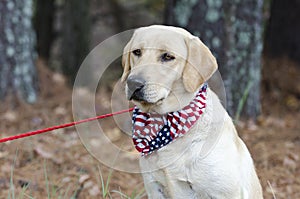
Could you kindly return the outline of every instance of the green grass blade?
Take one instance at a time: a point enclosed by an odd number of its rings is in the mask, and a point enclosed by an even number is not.
[[[44,160],[44,174],[46,186],[47,196],[48,199],[51,199],[50,191],[49,186],[49,184],[47,172],[46,160]]]
[[[247,86],[244,92],[242,97],[239,101],[238,107],[235,115],[235,121],[238,121],[240,117],[241,113],[246,102],[251,88],[252,88],[253,82],[254,81],[249,81]]]
[[[121,192],[121,189],[120,191],[116,190],[113,190],[110,192],[119,194],[122,199],[124,198],[128,199],[131,197],[129,197],[125,194]]]
[[[102,196],[103,198],[105,194],[104,181],[103,177],[99,164],[98,166],[98,170],[100,177],[102,192]]]
[[[18,154],[18,150],[17,148],[16,153],[14,158],[13,165],[11,167],[10,184],[10,188],[9,192],[8,199],[15,199],[15,194],[14,185],[13,181],[14,169],[16,162],[16,161]]]
[[[110,197],[111,199],[109,188],[110,183],[112,175],[113,170],[111,169],[110,168],[108,176],[105,183],[104,180],[102,172],[100,167],[98,164],[98,170],[100,178],[102,192],[102,196],[103,198]]]

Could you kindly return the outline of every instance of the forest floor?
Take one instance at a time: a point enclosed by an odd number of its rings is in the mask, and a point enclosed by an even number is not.
[[[31,198],[80,198],[84,199],[95,198],[103,198],[103,186],[101,182],[101,176],[109,186],[104,191],[110,192],[112,198],[127,198],[121,196],[120,192],[130,197],[137,196],[139,192],[143,191],[143,184],[141,175],[113,170],[98,161],[86,149],[81,142],[74,127],[14,141],[0,144],[0,199],[9,198]],[[249,121],[242,121],[237,124],[239,134],[248,147],[253,157],[266,199],[276,198],[291,199],[300,198],[300,100],[292,94],[281,95],[275,92],[271,92],[263,97],[263,113],[256,124]],[[28,105],[21,102],[13,103],[9,100],[0,104],[0,138],[32,130],[73,121],[72,108],[72,90],[66,86],[65,78],[59,74],[51,72],[39,62],[40,98],[36,104]],[[123,139],[125,135],[114,126],[114,122],[110,119],[105,119],[104,130],[108,137],[112,137],[116,143]],[[103,91],[96,95],[96,102],[99,102],[99,114],[110,112],[109,91]]]

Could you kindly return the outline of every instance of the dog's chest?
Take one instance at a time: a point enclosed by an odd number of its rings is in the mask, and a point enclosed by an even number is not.
[[[148,165],[147,169],[150,171],[154,178],[156,180],[163,185],[167,186],[166,182],[175,180],[189,183],[193,181],[191,176],[196,174],[193,172],[196,172],[199,177],[203,179],[209,176],[209,165],[206,160],[201,160],[197,154],[201,151],[201,148],[203,144],[202,142],[198,142],[192,143],[188,135],[185,136],[164,147],[158,151],[152,154],[148,157],[141,158],[141,167],[145,167],[145,165]],[[197,165],[197,168],[194,166]]]
[[[195,198],[209,198],[207,191],[211,186],[208,182],[214,178],[212,173],[214,169],[208,164],[207,160],[198,160],[195,156],[191,155],[196,148],[192,146],[181,153],[173,154],[174,150],[180,150],[180,145],[178,147],[176,142],[162,150],[148,158],[143,160],[142,165],[153,165],[151,173],[150,171],[151,179],[159,185],[163,187],[166,195],[169,195],[169,193],[173,193],[180,189],[179,193],[190,194],[192,199],[197,195]]]

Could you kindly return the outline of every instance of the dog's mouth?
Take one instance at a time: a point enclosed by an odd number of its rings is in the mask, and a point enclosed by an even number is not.
[[[131,100],[140,103],[144,105],[154,105],[161,102],[162,101],[168,96],[169,92],[167,89],[161,88],[155,89],[157,88],[152,89],[149,85],[150,88],[143,88],[143,87],[132,92],[132,91],[128,89],[127,92],[127,96],[128,100]]]
[[[132,101],[139,103],[144,106],[147,106],[160,105],[165,98],[164,97],[154,102],[150,102],[146,100],[141,99],[137,100],[136,99],[132,99]]]
[[[155,111],[159,105],[160,106],[163,103],[164,99],[164,98],[161,99],[155,102],[149,102],[141,100],[140,101],[134,100],[132,100],[135,105],[144,112],[151,112],[156,113],[156,111]]]
[[[145,108],[150,109],[152,107],[157,106],[162,104],[165,98],[166,97],[162,97],[158,99],[159,100],[148,98],[144,98],[146,99],[142,98],[136,99],[134,98],[130,99],[133,103],[139,106],[139,105],[145,109]]]
[[[147,98],[143,99],[144,98],[136,99],[131,99],[132,102],[136,105],[144,112],[153,112],[158,106],[162,105],[164,100],[165,100],[167,96],[166,97],[162,97],[157,99],[152,98],[151,100],[151,98]]]

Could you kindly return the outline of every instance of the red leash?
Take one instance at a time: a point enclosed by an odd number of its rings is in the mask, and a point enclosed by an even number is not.
[[[79,121],[72,122],[64,124],[51,127],[34,131],[32,131],[17,135],[0,139],[0,143],[4,143],[5,142],[14,140],[18,139],[35,135],[44,133],[55,130],[63,128],[65,128],[88,122],[92,121],[109,117],[127,112],[129,112],[133,111],[134,108],[130,108],[130,109],[123,110],[116,112],[102,115],[91,118],[84,119]]]

